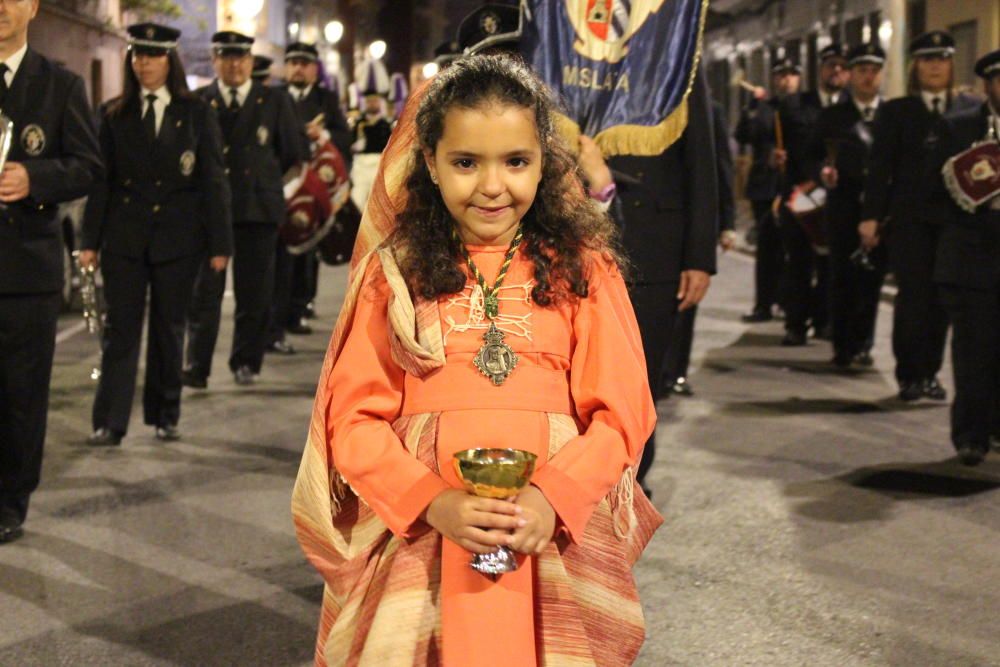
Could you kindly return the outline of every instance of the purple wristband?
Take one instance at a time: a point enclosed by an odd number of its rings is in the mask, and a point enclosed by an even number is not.
[[[612,199],[616,193],[616,184],[612,182],[599,191],[589,190],[589,196],[593,199],[601,203],[606,203]]]

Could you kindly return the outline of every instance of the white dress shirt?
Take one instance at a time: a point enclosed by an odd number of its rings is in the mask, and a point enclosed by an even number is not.
[[[155,95],[156,99],[153,103],[153,108],[155,120],[155,128],[157,136],[161,128],[166,107],[169,105],[172,98],[169,91],[166,86],[161,86],[157,91],[150,91],[143,87],[140,88],[142,100],[142,111],[141,115],[144,116],[147,110],[147,106],[150,102],[146,99],[149,94]]]
[[[880,105],[881,99],[878,95],[876,97],[867,103],[863,103],[853,97],[852,100],[863,120],[868,121],[873,120],[875,113]],[[867,108],[871,110],[871,118],[865,118],[865,109]]]
[[[947,109],[947,95],[945,91],[937,93],[932,93],[925,91],[921,91],[921,95],[927,109],[933,113],[934,111],[934,98],[939,100],[937,111],[943,114]]]
[[[297,102],[307,97],[310,93],[314,85],[310,84],[302,88],[299,88],[293,85],[289,86],[293,99]]]
[[[27,43],[23,46],[4,61],[8,69],[4,76],[8,89],[9,89],[13,82],[13,80],[27,51]]]
[[[248,95],[253,82],[249,77],[246,82],[236,88],[235,87],[237,102],[241,108],[242,107]],[[232,96],[231,91],[235,89],[228,86],[219,81],[219,88],[223,99],[224,105],[228,108],[231,102]]]

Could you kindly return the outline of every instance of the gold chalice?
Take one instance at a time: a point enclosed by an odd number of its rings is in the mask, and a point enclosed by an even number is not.
[[[516,495],[529,481],[533,473],[537,456],[527,451],[512,449],[471,449],[454,453],[454,469],[469,493],[481,497],[501,499],[508,499]],[[471,567],[481,573],[494,576],[516,570],[517,566],[514,554],[507,546],[499,546],[497,551],[487,554],[476,554],[470,563]]]

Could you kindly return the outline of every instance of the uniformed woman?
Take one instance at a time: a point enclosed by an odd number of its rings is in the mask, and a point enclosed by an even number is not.
[[[102,372],[93,408],[91,445],[117,445],[127,431],[135,386],[144,315],[148,296],[149,310],[148,342],[143,402],[145,423],[155,427],[155,436],[162,441],[179,439],[183,325],[199,260],[207,253],[215,270],[224,271],[232,252],[229,184],[225,175],[220,128],[208,103],[189,92],[176,48],[179,30],[145,22],[128,28],[129,46],[125,61],[123,94],[103,107],[99,137],[107,174],[90,195],[85,214],[81,264],[93,265],[100,257],[108,315],[102,342]]]
[[[921,399],[946,400],[946,392],[937,379],[942,363],[948,326],[947,314],[939,301],[932,278],[935,256],[942,223],[948,218],[950,202],[940,186],[939,145],[943,129],[943,115],[970,103],[970,99],[952,94],[955,42],[946,32],[934,31],[913,39],[909,51],[912,61],[907,96],[891,100],[882,105],[874,123],[871,161],[866,181],[859,233],[864,246],[870,249],[887,240],[891,269],[897,281],[892,340],[900,398],[906,402]],[[882,230],[887,230],[888,238],[881,240]]]

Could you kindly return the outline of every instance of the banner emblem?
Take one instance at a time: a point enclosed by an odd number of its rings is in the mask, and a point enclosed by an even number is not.
[[[594,60],[617,64],[627,53],[627,42],[642,26],[653,13],[660,9],[665,0],[566,0],[566,9],[578,37],[573,49],[584,56]]]

